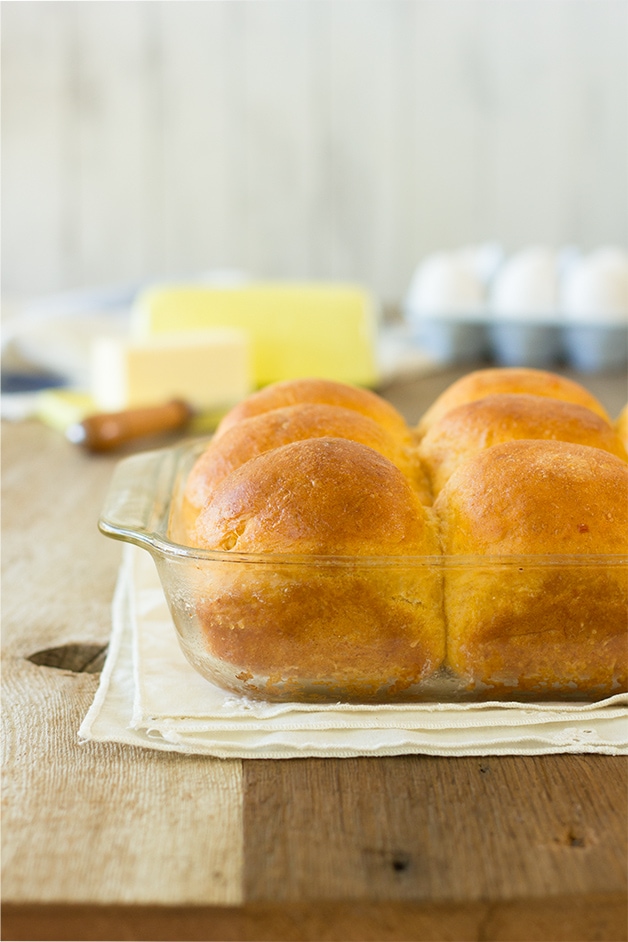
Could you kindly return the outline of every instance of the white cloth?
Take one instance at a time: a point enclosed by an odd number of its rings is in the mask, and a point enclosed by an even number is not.
[[[224,691],[197,674],[182,655],[152,558],[146,552],[127,546],[113,603],[113,627],[109,649],[97,694],[78,732],[82,741],[120,742],[155,749],[232,758],[342,757],[409,754],[446,755],[498,755],[568,753],[628,754],[628,696],[619,694],[597,704],[455,704],[451,703],[378,705],[271,703],[250,700]]]

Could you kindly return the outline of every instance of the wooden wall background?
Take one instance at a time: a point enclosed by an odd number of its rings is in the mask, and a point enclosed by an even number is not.
[[[4,295],[33,295],[81,286],[177,275],[213,268],[238,268],[262,277],[360,279],[386,299],[399,299],[418,259],[427,251],[496,238],[509,250],[531,242],[594,244],[628,241],[628,4],[623,0],[221,0],[214,2],[97,2],[2,2],[2,275]]]

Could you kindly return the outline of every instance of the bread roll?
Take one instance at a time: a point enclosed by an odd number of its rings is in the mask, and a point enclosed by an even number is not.
[[[425,503],[431,503],[431,492],[418,460],[410,448],[370,418],[355,411],[339,407],[316,404],[302,404],[274,410],[244,419],[229,428],[217,439],[211,440],[206,449],[198,458],[187,480],[180,510],[180,541],[184,542],[195,526],[197,516],[208,501],[215,489],[226,476],[250,459],[280,446],[309,438],[340,437],[369,446],[392,461],[404,474]]]
[[[328,437],[290,443],[251,459],[223,479],[198,518],[194,542],[201,548],[237,554],[264,554],[257,564],[249,560],[240,566],[217,566],[213,578],[204,586],[198,612],[209,654],[223,667],[223,684],[258,697],[314,699],[337,695],[345,699],[394,699],[440,668],[444,655],[441,575],[437,568],[420,570],[402,560],[419,555],[438,556],[440,551],[435,522],[395,464],[371,448],[345,439]],[[382,564],[375,558],[399,556],[399,565]],[[342,557],[331,565],[315,557]],[[223,665],[232,667],[227,677]],[[297,554],[289,561],[284,554]]]
[[[434,510],[441,521],[444,553],[485,557],[535,555],[537,559],[487,560],[487,566],[451,568],[444,580],[448,665],[469,689],[489,697],[563,697],[609,694],[627,689],[628,627],[628,571],[625,562],[594,565],[587,555],[628,554],[628,465],[614,455],[592,447],[562,442],[524,440],[495,445],[473,456],[459,466],[435,501]],[[575,564],[559,565],[551,560],[556,554],[576,556]]]
[[[598,447],[628,462],[626,450],[611,425],[600,416],[584,406],[545,397],[527,394],[494,394],[451,409],[433,422],[421,441],[420,455],[430,477],[433,493],[437,495],[460,463],[482,450],[498,443],[521,439],[557,440]]]
[[[368,417],[375,421],[388,431],[405,439],[410,433],[407,423],[392,405],[371,391],[334,381],[319,379],[299,379],[278,382],[268,386],[248,397],[238,404],[223,418],[216,431],[215,437],[219,437],[229,428],[243,419],[279,408],[305,403],[323,404],[350,409]]]
[[[447,388],[425,413],[418,424],[417,431],[421,438],[435,421],[452,408],[480,399],[488,395],[500,393],[524,393],[552,398],[585,406],[610,423],[610,419],[606,411],[594,396],[578,383],[554,373],[528,368],[494,368],[477,371],[467,374]]]

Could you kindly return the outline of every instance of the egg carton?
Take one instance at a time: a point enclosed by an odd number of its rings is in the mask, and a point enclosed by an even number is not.
[[[628,365],[628,255],[621,249],[607,247],[585,255],[573,249],[558,252],[542,247],[531,247],[505,259],[497,246],[486,246],[449,253],[436,253],[427,257],[415,271],[404,304],[404,314],[415,344],[440,362],[470,362],[489,357],[501,365],[546,368],[563,361],[581,372],[620,370]]]

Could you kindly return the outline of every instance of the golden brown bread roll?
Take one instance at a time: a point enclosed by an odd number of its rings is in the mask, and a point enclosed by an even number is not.
[[[238,404],[223,418],[216,431],[215,437],[219,437],[229,428],[243,419],[279,408],[304,403],[323,404],[350,409],[370,418],[392,433],[406,438],[410,433],[407,423],[392,405],[373,392],[336,381],[317,379],[299,379],[282,381],[270,385],[251,395]]]
[[[189,615],[200,626],[202,646],[181,642],[198,670],[232,690],[268,699],[408,700],[459,693],[475,698],[596,698],[627,689],[628,572],[616,554],[628,554],[628,459],[600,404],[580,385],[541,370],[483,370],[452,386],[429,412],[419,450],[401,416],[374,394],[340,384],[311,380],[278,383],[249,398],[231,413],[187,480],[184,503],[185,543],[220,554],[206,573],[200,564]],[[438,498],[432,509],[420,497],[421,456],[429,462]]]
[[[422,417],[417,428],[418,435],[422,437],[434,422],[451,409],[463,404],[480,399],[488,395],[500,393],[524,393],[552,398],[583,405],[603,418],[610,423],[610,419],[606,411],[596,398],[580,384],[554,373],[528,368],[516,368],[496,368],[481,370],[467,374],[447,388],[435,401]]]
[[[232,675],[222,682],[255,696],[315,698],[339,691],[344,699],[392,699],[440,668],[444,655],[441,576],[437,569],[418,572],[415,565],[403,566],[403,559],[419,555],[438,556],[440,551],[435,521],[395,464],[368,446],[338,438],[318,438],[292,443],[255,456],[223,479],[198,518],[194,543],[203,549],[266,555],[266,561],[217,568],[213,579],[204,586],[198,613],[205,635],[207,649],[216,662],[232,666]],[[382,565],[372,557],[399,556],[399,565]],[[315,560],[317,555],[345,557],[333,565]],[[271,554],[297,554],[298,560],[286,561]]]
[[[435,501],[434,509],[441,522],[444,553],[485,557],[537,554],[537,560],[501,561],[447,571],[445,585],[448,666],[470,687],[490,697],[517,696],[569,697],[594,693],[600,695],[627,690],[628,630],[628,572],[625,562],[594,566],[588,555],[628,554],[628,465],[617,457],[599,449],[564,442],[524,440],[495,445],[471,457],[457,468]],[[552,563],[555,554],[576,556],[571,566]]]
[[[301,404],[274,410],[244,419],[225,431],[219,438],[211,440],[194,465],[187,480],[180,510],[179,539],[186,543],[186,534],[191,533],[198,515],[219,483],[230,473],[252,458],[280,446],[309,438],[340,437],[367,445],[386,457],[400,469],[416,489],[424,503],[431,503],[431,493],[420,464],[412,449],[367,416],[353,410],[321,404]]]
[[[431,480],[433,494],[437,495],[460,463],[483,449],[502,442],[521,439],[535,439],[558,440],[600,448],[628,462],[628,455],[616,432],[602,417],[583,406],[546,397],[527,394],[493,394],[453,408],[434,421],[421,441],[420,454]]]

